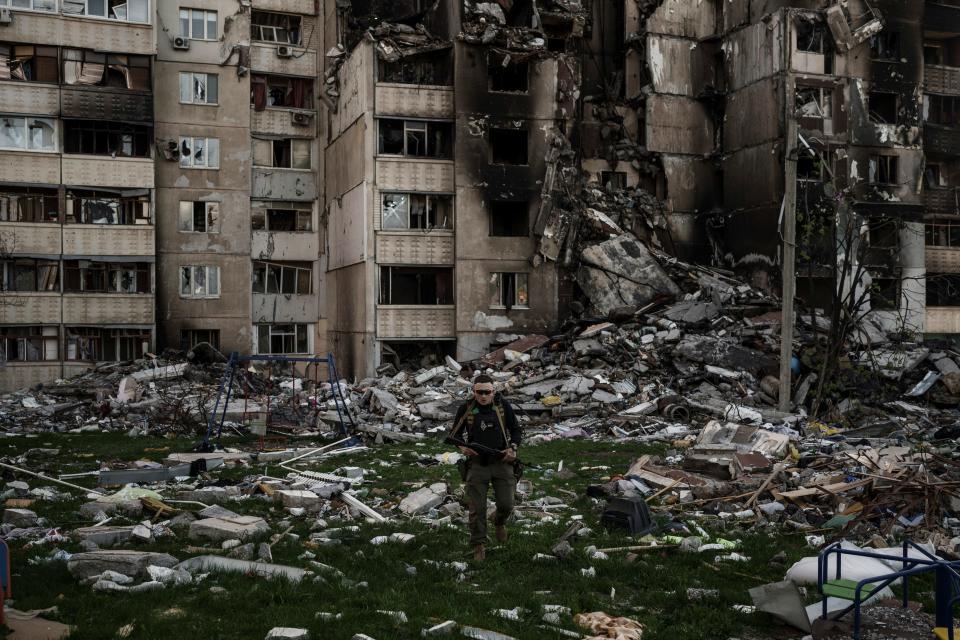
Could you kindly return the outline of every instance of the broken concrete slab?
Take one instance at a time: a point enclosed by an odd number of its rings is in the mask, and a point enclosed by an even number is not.
[[[22,509],[6,508],[3,514],[3,523],[13,525],[19,528],[27,528],[37,526],[39,519],[36,513],[28,509]]]
[[[172,567],[177,565],[178,559],[168,554],[131,550],[102,550],[75,554],[67,561],[67,568],[74,577],[81,579],[100,575],[105,571],[115,571],[124,575],[134,577],[146,575],[146,570],[148,566]]]
[[[435,485],[429,487],[424,487],[412,493],[402,500],[399,506],[400,511],[408,515],[419,515],[425,513],[438,506],[442,503],[446,495],[446,490],[444,486],[442,492],[434,489]]]
[[[92,542],[99,546],[110,546],[124,543],[131,538],[134,526],[93,526],[91,527],[82,527],[77,529],[73,532],[80,540]]]
[[[275,627],[268,632],[265,640],[309,640],[309,630],[301,628]]]
[[[238,539],[242,540],[268,533],[271,529],[264,519],[253,516],[239,516],[234,518],[207,518],[191,522],[189,529],[189,537],[193,539],[207,539],[219,542],[230,539]]]
[[[624,235],[586,248],[581,254],[581,267],[577,274],[577,280],[598,313],[606,314],[625,306],[641,306],[660,296],[675,297],[681,292],[644,244],[632,236]]]

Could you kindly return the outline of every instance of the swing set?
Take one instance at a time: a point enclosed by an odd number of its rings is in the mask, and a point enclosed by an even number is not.
[[[202,442],[197,445],[196,451],[210,452],[216,449],[210,440],[216,430],[216,443],[219,444],[231,397],[238,393],[243,393],[243,422],[249,426],[251,433],[259,436],[259,446],[262,451],[265,447],[268,429],[288,426],[301,426],[308,421],[315,425],[321,413],[321,367],[325,365],[327,378],[337,414],[340,434],[345,436],[356,427],[346,405],[333,354],[323,357],[300,357],[276,355],[242,355],[232,351],[219,387],[216,400],[207,422],[207,429]],[[277,382],[274,376],[275,368],[284,371],[288,366],[290,375],[289,395],[284,402],[277,402],[274,397],[285,394],[284,384]],[[247,370],[255,363],[265,363],[265,386]],[[265,405],[251,409],[249,403],[251,396],[265,396]],[[307,403],[310,409],[305,416],[302,410],[303,392],[308,390]],[[305,375],[298,375],[297,366],[304,366]]]

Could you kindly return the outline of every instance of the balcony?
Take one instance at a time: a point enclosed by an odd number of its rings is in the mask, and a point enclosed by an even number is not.
[[[398,264],[439,265],[453,265],[455,261],[454,248],[454,237],[451,231],[382,231],[377,233],[376,240],[376,253],[377,261],[381,263]]]
[[[388,306],[378,305],[377,310],[377,339],[398,339],[409,338],[432,339],[447,339],[456,337],[455,306]]]
[[[293,55],[289,57],[278,57],[277,50],[279,45],[268,43],[254,43],[250,46],[251,62],[251,71],[310,77],[318,76],[317,65],[317,56],[316,51],[289,45]]]
[[[960,95],[960,68],[956,67],[929,64],[924,66],[924,74],[925,90],[929,93],[945,95]]]
[[[21,254],[59,256],[61,252],[61,225],[53,223],[0,222],[0,238],[4,247],[4,251],[14,255]]]
[[[154,238],[154,227],[149,225],[66,225],[63,228],[63,253],[67,256],[129,256],[134,257],[155,255]]]
[[[251,110],[251,128],[253,132],[294,137],[316,137],[317,125],[316,111],[312,110],[269,107],[261,111]],[[305,119],[305,124],[293,124],[293,114],[301,114]]]
[[[11,324],[59,324],[61,312],[61,294],[57,292],[22,292],[0,293],[0,307],[3,311],[3,322]]]
[[[153,99],[152,92],[127,90],[104,87],[84,87],[64,86],[62,90],[62,115],[66,118],[77,118],[145,122],[153,122]]]
[[[14,8],[12,24],[2,26],[4,40],[11,42],[29,42],[106,51],[114,51],[132,54],[154,55],[156,51],[153,25],[123,22],[114,20],[67,16],[55,13],[20,11]]]
[[[154,324],[155,297],[151,294],[96,294],[68,293],[63,295],[64,312],[63,322],[67,324]]]
[[[55,85],[32,82],[4,81],[0,83],[0,102],[3,106],[3,111],[7,113],[18,113],[38,115],[55,116],[60,113],[59,98],[59,88]]]
[[[259,10],[301,14],[306,15],[316,15],[315,0],[253,0],[252,5],[254,9]]]
[[[266,294],[252,294],[252,323],[315,323],[320,314],[318,295]]]
[[[960,273],[960,248],[929,246],[925,246],[925,263],[927,271],[934,273]]]
[[[63,183],[72,186],[127,188],[154,188],[154,161],[150,158],[112,158],[108,156],[96,156],[77,154],[63,154]]]
[[[927,153],[936,153],[954,156],[960,155],[960,128],[950,127],[928,123],[924,123],[923,131],[924,149]]]
[[[923,195],[923,200],[926,213],[947,214],[960,214],[960,192],[954,188],[926,188]]]
[[[953,334],[960,333],[960,307],[927,307],[924,325],[924,332],[928,334]]]
[[[419,85],[378,83],[376,87],[375,100],[377,115],[437,118],[455,118],[453,87],[446,87]]]
[[[61,377],[61,367],[59,361],[43,361],[39,362],[8,362],[0,372],[0,394],[36,386],[41,383],[48,384],[53,380]]]
[[[0,164],[3,168],[3,182],[22,182],[36,184],[59,184],[61,175],[60,168],[60,155],[55,153],[4,151],[0,151]]]
[[[275,168],[253,167],[251,197],[255,199],[272,200],[303,201],[314,201],[317,197],[317,173],[313,170],[298,170]]]
[[[960,34],[960,6],[953,5],[934,1],[928,1],[925,5],[925,9],[923,21],[924,30],[940,33],[945,33]]]
[[[316,261],[320,253],[319,235],[314,232],[288,232],[256,230],[252,232],[251,256],[257,259],[284,261]]]
[[[376,181],[379,188],[383,190],[414,191],[443,192],[450,193],[454,192],[454,163],[449,160],[440,160],[404,157],[389,157],[379,156],[376,162]]]

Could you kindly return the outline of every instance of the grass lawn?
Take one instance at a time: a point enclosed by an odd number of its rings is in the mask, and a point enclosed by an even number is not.
[[[25,610],[57,606],[55,619],[78,627],[70,639],[116,638],[121,626],[134,625],[128,637],[140,639],[262,639],[273,626],[307,627],[313,638],[340,639],[362,632],[377,639],[419,637],[421,629],[448,619],[526,639],[561,638],[558,633],[540,628],[543,604],[564,605],[574,613],[596,611],[631,617],[646,625],[646,640],[800,637],[764,615],[735,612],[732,605],[749,603],[748,588],[783,578],[785,566],[771,566],[769,558],[784,550],[790,562],[812,553],[801,536],[743,535],[739,528],[710,532],[725,538],[742,540],[741,553],[752,558],[748,563],[713,563],[714,553],[687,555],[674,551],[646,552],[630,563],[623,552],[611,553],[608,560],[590,560],[582,551],[588,544],[603,548],[637,544],[623,532],[603,532],[598,523],[600,505],[585,497],[584,488],[626,468],[633,458],[656,449],[602,442],[560,441],[525,448],[523,454],[534,497],[556,496],[571,505],[550,521],[529,520],[512,525],[509,544],[488,547],[488,561],[461,574],[448,563],[468,561],[466,524],[439,525],[397,518],[385,524],[329,521],[330,527],[359,523],[360,529],[338,545],[310,548],[317,561],[339,568],[347,579],[304,580],[300,585],[235,574],[217,574],[193,584],[140,595],[96,593],[69,576],[64,562],[27,562],[50,555],[51,547],[24,549],[19,541],[12,543],[14,608]],[[26,465],[53,475],[97,469],[99,460],[161,459],[170,452],[189,450],[193,441],[86,434],[0,440],[0,455],[13,456],[35,447],[60,448],[59,456],[32,457]],[[310,468],[329,472],[344,464],[368,469],[364,487],[368,503],[376,496],[397,502],[420,484],[445,480],[455,489],[460,483],[454,465],[421,466],[417,461],[449,449],[433,444],[386,446],[326,460]],[[265,516],[277,532],[279,521],[288,518],[300,540],[284,539],[273,546],[274,562],[310,569],[303,555],[313,517],[292,518],[280,507],[255,498],[223,505],[235,511]],[[536,553],[547,553],[575,515],[581,515],[594,534],[573,544],[576,552],[561,562],[533,562]],[[64,531],[92,524],[77,512],[85,497],[78,495],[67,502],[35,502],[31,508]],[[144,548],[187,558],[184,547],[192,543],[183,532]],[[411,544],[371,545],[371,537],[396,532],[416,534]],[[265,471],[263,463],[246,469],[211,472],[214,478],[238,479]],[[528,612],[519,622],[492,616],[491,610],[519,607]],[[687,598],[688,588],[717,590],[718,596],[701,600]],[[404,611],[409,621],[403,624],[377,611]],[[320,620],[318,612],[342,613],[340,620]],[[577,630],[569,614],[560,618],[563,628]],[[22,477],[32,488],[45,484],[37,478]],[[266,466],[267,474],[286,475],[275,466]],[[596,577],[585,577],[580,570],[595,567]],[[61,547],[73,553],[81,549],[71,542]],[[573,475],[555,473],[559,462]],[[75,481],[93,487],[93,477]],[[133,524],[118,517],[110,524]],[[227,446],[252,446],[233,440]]]

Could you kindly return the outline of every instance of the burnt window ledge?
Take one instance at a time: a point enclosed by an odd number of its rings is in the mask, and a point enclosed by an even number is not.
[[[425,163],[429,164],[438,163],[452,164],[455,162],[453,158],[439,158],[427,157],[405,156],[397,154],[376,153],[375,157],[380,160],[393,162],[414,163]]]

